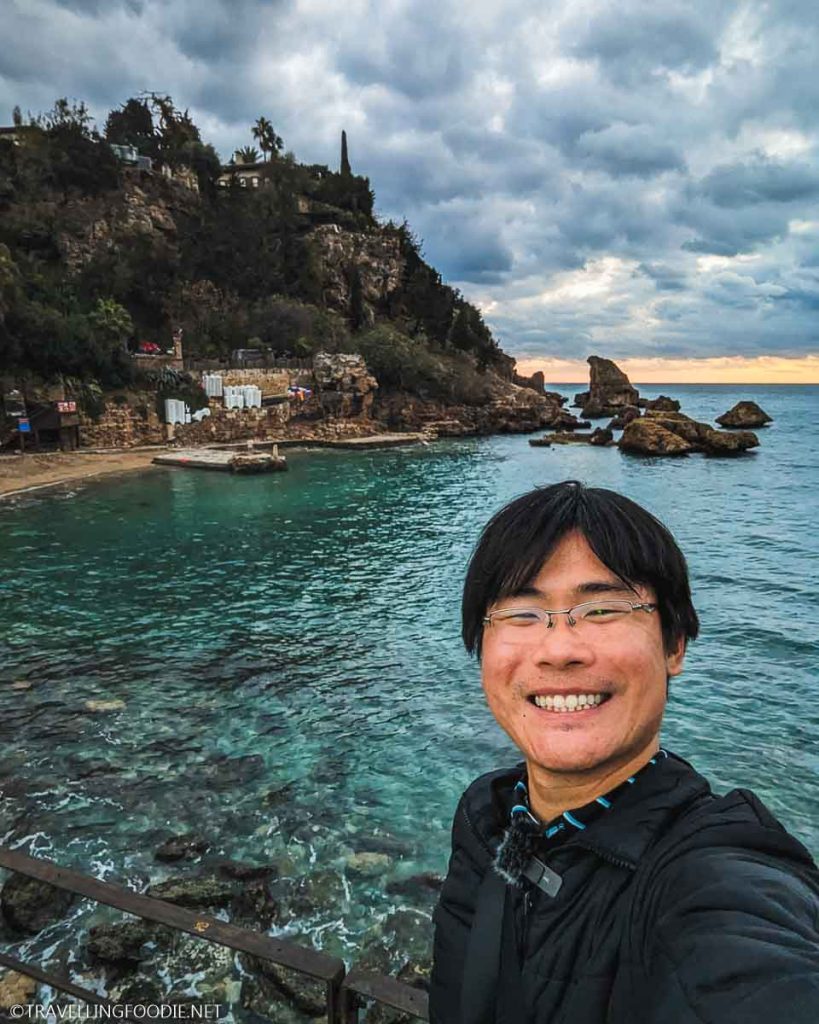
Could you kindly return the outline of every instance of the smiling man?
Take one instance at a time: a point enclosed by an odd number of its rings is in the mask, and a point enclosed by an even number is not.
[[[819,1018],[819,874],[806,848],[790,836],[751,792],[738,790],[718,798],[691,765],[660,747],[660,731],[670,680],[682,672],[687,645],[699,632],[684,557],[668,530],[643,508],[619,494],[570,481],[534,491],[510,503],[489,522],[471,559],[463,595],[463,636],[467,649],[480,658],[485,696],[496,719],[523,754],[523,764],[481,776],[464,793],[455,815],[449,870],[435,914],[435,947],[429,1011],[432,1024],[726,1024],[815,1023]]]

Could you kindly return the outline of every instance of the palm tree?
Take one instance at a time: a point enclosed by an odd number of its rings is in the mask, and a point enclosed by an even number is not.
[[[259,144],[259,147],[265,155],[265,160],[269,159],[267,155],[272,152],[278,154],[283,147],[283,140],[276,133],[271,122],[267,118],[260,116],[252,127],[252,134]]]
[[[247,146],[235,151],[235,158],[237,163],[244,164],[255,164],[259,162],[260,153],[255,147]]]

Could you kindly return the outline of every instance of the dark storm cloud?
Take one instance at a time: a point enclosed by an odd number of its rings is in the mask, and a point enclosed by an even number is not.
[[[340,130],[347,129],[353,170],[370,176],[382,218],[408,219],[438,270],[482,306],[504,344],[515,354],[586,355],[591,346],[621,357],[632,354],[703,355],[815,351],[819,252],[819,84],[814,4],[808,0],[716,4],[711,0],[547,0],[535,8],[523,0],[477,1],[467,8],[450,0],[424,6],[396,0],[378,5],[361,0],[36,0],[14,0],[4,14],[4,33],[15,45],[0,45],[0,108],[47,109],[59,95],[85,99],[101,124],[110,108],[145,89],[169,93],[227,159],[236,147],[252,142],[249,126],[263,113],[300,159],[337,166]]]

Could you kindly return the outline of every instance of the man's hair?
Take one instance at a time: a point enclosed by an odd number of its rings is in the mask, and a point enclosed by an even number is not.
[[[533,581],[558,543],[573,530],[581,533],[598,559],[631,588],[639,584],[651,587],[656,597],[666,653],[675,650],[681,638],[695,640],[700,625],[692,603],[686,560],[670,532],[659,520],[635,502],[611,490],[585,487],[582,483],[572,480],[536,489],[510,502],[491,518],[483,530],[469,564],[464,587],[462,606],[462,637],[468,652],[481,657],[484,614],[497,600],[514,595]]]

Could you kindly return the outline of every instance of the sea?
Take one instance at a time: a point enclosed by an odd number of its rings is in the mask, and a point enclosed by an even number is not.
[[[165,468],[14,497],[0,504],[0,844],[136,888],[203,868],[214,856],[258,864],[287,864],[291,873],[316,882],[301,915],[271,929],[351,960],[399,912],[415,914],[406,947],[427,942],[432,904],[422,877],[446,872],[452,816],[462,789],[477,775],[520,759],[485,707],[477,667],[460,642],[459,602],[467,560],[485,521],[505,502],[535,486],[571,479],[620,491],[644,505],[671,528],[688,560],[702,634],[689,649],[684,675],[672,681],[662,743],[697,766],[718,792],[750,787],[814,854],[819,854],[819,529],[819,386],[650,385],[641,394],[674,396],[688,415],[711,422],[740,399],[753,399],[773,418],[755,451],[739,458],[641,458],[587,445],[532,448],[524,434],[471,438],[371,451],[288,450],[288,473],[245,478]],[[85,902],[42,938],[3,941],[15,955],[74,943],[102,912]],[[200,863],[164,864],[153,856],[165,838],[200,833],[211,847]],[[88,701],[123,702],[110,710],[90,711]],[[394,967],[407,951],[393,939]],[[568,396],[584,386],[557,385]]]

